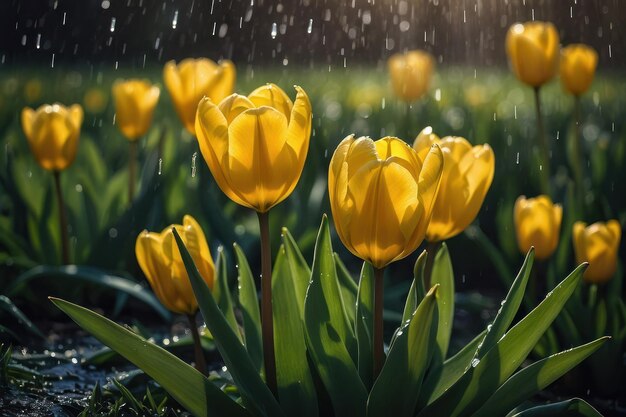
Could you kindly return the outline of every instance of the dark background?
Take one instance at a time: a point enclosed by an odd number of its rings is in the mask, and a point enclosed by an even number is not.
[[[547,20],[554,22],[559,30],[563,44],[582,42],[593,45],[600,54],[600,67],[606,70],[626,68],[625,35],[626,1],[608,0],[340,0],[163,0],[2,0],[0,8],[0,64],[83,65],[116,65],[135,68],[190,56],[206,56],[213,59],[230,58],[238,65],[254,63],[319,67],[329,66],[381,65],[391,53],[410,48],[423,48],[433,53],[440,64],[464,64],[476,66],[505,65],[504,39],[507,28],[516,21]]]

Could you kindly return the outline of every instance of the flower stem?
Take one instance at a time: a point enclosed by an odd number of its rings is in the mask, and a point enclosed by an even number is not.
[[[576,199],[577,202],[582,202],[584,198],[583,195],[582,173],[583,167],[583,161],[581,153],[581,121],[580,100],[580,96],[575,96],[574,109],[574,113],[575,133],[572,137],[573,143],[571,144],[572,156],[572,160],[570,161],[573,174],[574,174],[575,188],[577,194]],[[579,204],[579,210],[582,209],[583,204]],[[579,212],[579,216],[583,215]]]
[[[195,368],[204,375],[207,375],[207,367],[205,358],[200,339],[200,337],[196,323],[196,319],[197,311],[196,313],[187,315],[194,344],[195,364]]]
[[[544,194],[550,195],[550,148],[544,129],[543,117],[541,110],[540,91],[540,87],[535,87],[534,90],[537,124],[537,134],[541,156],[541,161],[542,163],[540,171],[541,187]]]
[[[137,146],[137,141],[131,141],[129,149],[129,160],[128,171],[129,175],[128,192],[128,204],[131,205],[134,197],[135,191],[136,162]]]
[[[374,318],[373,341],[373,352],[374,356],[373,361],[373,380],[375,381],[382,369],[384,360],[383,320],[384,280],[384,268],[374,268],[375,281]]]
[[[436,255],[438,251],[442,244],[442,241],[436,241],[432,242],[427,242],[427,256],[425,268],[424,273],[424,290],[427,291],[430,289],[432,272]]]
[[[59,223],[61,235],[62,255],[62,263],[66,265],[70,264],[69,244],[68,227],[67,217],[65,205],[61,189],[60,180],[60,171],[54,171],[53,174],[58,205],[59,217]]]
[[[266,379],[266,383],[272,392],[276,397],[277,391],[277,385],[275,360],[272,304],[271,283],[272,276],[271,267],[271,251],[269,231],[269,212],[257,212],[259,221],[261,242],[261,258],[262,264],[261,287],[262,291],[261,300],[261,314],[264,363]]]

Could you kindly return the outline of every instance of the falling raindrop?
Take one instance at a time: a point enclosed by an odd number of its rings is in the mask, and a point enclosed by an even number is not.
[[[177,25],[178,17],[178,10],[176,10],[174,14],[174,16],[172,22],[172,29],[176,29]]]
[[[110,31],[112,34],[115,31],[116,19],[117,18],[113,17],[111,18]]]
[[[197,152],[194,152],[192,156],[191,165],[191,174],[192,178],[195,178],[196,174],[196,166]]]
[[[160,176],[162,173],[162,158],[159,158],[158,165],[158,175]]]
[[[271,31],[271,35],[272,39],[275,39],[277,35],[277,25],[274,21],[274,23],[272,23]]]
[[[310,34],[312,33],[313,19],[309,19],[309,21],[307,29],[307,33]]]

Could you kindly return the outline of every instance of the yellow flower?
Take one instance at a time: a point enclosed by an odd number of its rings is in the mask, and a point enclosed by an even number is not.
[[[426,127],[415,139],[413,147],[418,153],[421,159],[425,158],[433,144],[437,144],[441,149],[444,160],[441,184],[434,204],[432,217],[428,226],[425,239],[432,242],[445,240],[454,237],[465,229],[476,217],[492,181],[495,167],[495,157],[491,148],[488,144],[473,146],[465,139],[460,137],[446,137],[440,140],[432,131],[432,127]]]
[[[558,69],[559,49],[559,35],[554,25],[549,22],[534,21],[536,22],[517,23],[510,27],[506,36],[506,51],[514,73],[520,81],[533,87],[539,87],[554,77]]]
[[[230,60],[222,61],[218,64],[209,59],[202,58],[198,59],[187,58],[176,65],[174,61],[167,62],[164,68],[164,82],[171,96],[180,119],[188,131],[195,136],[195,121],[196,111],[199,101],[205,96],[218,103],[233,92],[236,75],[235,66]]]
[[[42,105],[36,111],[28,107],[23,108],[21,116],[22,126],[30,148],[40,166],[47,170],[54,171],[60,171],[66,169],[75,159],[83,116],[83,111],[81,105],[75,104],[68,108],[58,103],[50,105]]]
[[[535,255],[537,259],[548,259],[554,252],[557,248],[562,219],[562,206],[553,203],[549,196],[545,195],[541,195],[535,198],[528,198],[521,196],[516,200],[514,208],[514,221],[518,245],[521,252],[525,254],[529,251],[531,247],[535,247]]]
[[[145,134],[148,130],[152,122],[153,113],[158,101],[160,93],[159,87],[143,80],[134,80],[117,81],[113,84],[112,92],[115,100],[116,124],[126,138],[132,141],[137,139]]]
[[[412,253],[423,241],[436,196],[443,168],[443,155],[438,146],[433,146],[423,161],[413,149],[400,139],[393,137],[385,137],[375,142],[366,137],[355,138],[351,134],[341,142],[335,151],[330,163],[328,181],[331,208],[337,232],[345,246],[356,256],[371,263],[375,268],[381,268]]]
[[[580,95],[587,91],[593,80],[598,58],[596,51],[592,48],[583,44],[572,44],[562,49],[561,57],[560,72],[561,79],[563,86],[567,91],[576,96]]]
[[[188,276],[173,234],[172,229],[176,229],[193,259],[197,269],[209,288],[213,289],[215,269],[210,251],[203,232],[200,226],[192,216],[186,214],[183,219],[183,225],[176,224],[168,226],[160,233],[149,232],[145,230],[137,237],[135,251],[138,262],[153,290],[163,305],[174,313],[191,315],[195,313],[198,307]]]
[[[390,57],[388,61],[388,65],[393,89],[396,95],[401,99],[408,102],[416,100],[423,96],[427,92],[435,65],[434,58],[427,52],[420,50],[414,50],[401,54],[395,54]]]
[[[293,103],[282,89],[272,83],[255,90],[248,96],[233,94],[217,105],[208,97],[203,98],[198,107],[196,121],[196,131],[201,152],[219,187],[234,202],[264,213],[289,196],[300,178],[308,150],[311,128],[312,109],[308,96],[302,88],[295,86],[298,95]]]
[[[576,222],[573,226],[573,239],[576,258],[578,263],[589,262],[589,266],[586,271],[583,278],[587,282],[597,284],[605,283],[611,279],[615,273],[617,264],[617,257],[621,234],[621,228],[620,223],[616,220],[610,220],[606,223],[600,222],[595,223],[589,226],[583,222]]]
[[[104,91],[97,87],[93,87],[88,89],[85,93],[83,99],[83,103],[87,112],[94,113],[101,113],[105,110],[108,100],[108,98]]]

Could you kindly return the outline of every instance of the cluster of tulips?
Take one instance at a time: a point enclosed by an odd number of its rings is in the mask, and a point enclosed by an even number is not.
[[[413,147],[395,136],[377,140],[349,135],[338,144],[328,168],[328,189],[335,228],[344,245],[373,269],[374,281],[372,368],[374,381],[381,373],[385,363],[382,310],[384,269],[390,264],[411,255],[426,239],[428,243],[423,286],[430,289],[434,262],[443,242],[463,232],[476,217],[494,177],[495,157],[489,144],[473,146],[462,137],[439,137],[428,127],[414,139]],[[178,64],[166,63],[163,78],[184,127],[197,138],[200,150],[219,188],[233,201],[258,213],[261,242],[261,315],[263,354],[263,374],[268,387],[276,396],[277,388],[272,305],[272,275],[268,217],[271,209],[289,196],[298,183],[308,153],[313,110],[305,90],[297,86],[294,101],[276,84],[263,85],[246,96],[233,93],[236,68],[228,61],[217,64],[205,59],[187,59]],[[189,267],[179,249],[181,242],[185,246],[199,275],[210,290],[215,287],[216,271],[207,241],[197,221],[187,214],[180,225],[170,225],[158,233],[144,231],[136,238],[136,257],[155,294],[170,311],[189,316],[194,336],[198,341],[194,320],[198,309],[197,290],[190,281]],[[65,262],[70,261],[59,174],[73,162],[83,115],[80,107],[55,104],[22,111],[22,122],[25,135],[39,164],[54,174],[60,206]],[[553,25],[535,22],[511,27],[505,44],[516,76],[536,90],[539,117],[539,88],[557,72],[560,41]],[[144,80],[117,81],[113,87],[117,126],[131,144],[129,172],[129,202],[134,197],[135,142],[149,130],[160,90]],[[562,211],[546,194],[533,199],[519,198],[515,205],[515,221],[519,247],[525,254],[534,246],[537,258],[548,258],[557,247]],[[574,225],[574,245],[578,262],[590,262],[584,278],[593,283],[604,283],[614,274],[621,231],[619,223],[614,220],[587,226],[579,222]],[[426,91],[435,61],[421,50],[390,58],[388,63],[395,94],[407,101],[417,100]],[[568,90],[578,98],[590,85],[598,56],[585,46],[573,46],[563,49],[560,75]],[[542,143],[546,193],[549,188],[549,145],[544,136]],[[196,366],[203,374],[207,370],[201,350],[196,350]],[[435,297],[437,284],[424,300]]]

